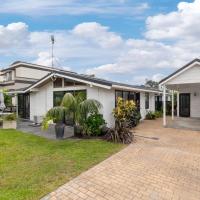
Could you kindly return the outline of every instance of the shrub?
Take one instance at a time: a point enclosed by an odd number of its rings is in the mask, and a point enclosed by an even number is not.
[[[162,114],[164,114],[160,111],[155,111],[155,113],[154,113],[156,118],[158,118],[162,117]]]
[[[102,115],[100,114],[96,114],[96,113],[91,115],[86,119],[85,124],[85,131],[84,131],[86,135],[93,135],[97,136],[101,135],[101,127],[106,124],[105,120],[104,120]]]
[[[6,115],[2,118],[6,121],[15,121],[17,118],[15,113],[13,113],[11,114]]]
[[[152,120],[156,119],[156,116],[154,112],[150,111],[146,114],[146,119],[148,120]]]
[[[64,122],[65,114],[65,108],[61,106],[56,106],[58,107],[54,107],[49,110],[46,114],[43,120],[42,124],[42,128],[43,130],[48,129],[49,125],[52,121],[55,123]]]
[[[8,94],[6,89],[4,89],[3,92],[4,98],[4,102],[5,106],[12,106],[12,97]]]
[[[136,108],[134,112],[133,110],[132,116],[130,116],[130,124],[129,122],[130,128],[136,127],[139,123],[141,118],[140,110],[139,112]]]
[[[107,132],[106,136],[107,140],[109,140],[115,142],[121,142],[125,144],[131,143],[133,140],[133,135],[130,130],[131,127],[137,123],[138,123],[137,120],[135,122],[135,118],[133,121],[135,111],[137,109],[135,104],[134,101],[123,100],[123,99],[119,97],[117,100],[117,105],[115,109],[113,110],[113,114],[115,118],[115,128],[113,129],[109,129]],[[137,119],[139,119],[139,115],[138,117]]]

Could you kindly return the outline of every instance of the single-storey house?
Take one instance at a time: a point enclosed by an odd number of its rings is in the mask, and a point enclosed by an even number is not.
[[[11,94],[15,95],[15,101],[13,97],[13,102],[16,106],[18,115],[22,118],[33,120],[35,116],[44,116],[49,109],[60,104],[63,97],[66,92],[76,93],[81,91],[86,93],[86,97],[100,101],[103,107],[101,111],[109,127],[114,125],[114,119],[112,115],[112,111],[116,104],[117,96],[126,99],[135,100],[139,109],[143,120],[148,110],[149,111],[155,111],[155,100],[157,95],[160,95],[161,91],[152,88],[141,86],[137,86],[115,82],[97,78],[93,76],[80,74],[73,72],[57,68],[53,68],[24,62],[17,61],[8,68],[1,70],[0,79],[0,84],[1,88],[7,88]]]
[[[190,62],[167,77],[160,81],[160,85],[163,89],[163,125],[165,126],[167,125],[166,118],[166,89],[168,89],[172,91],[172,119],[174,119],[174,94],[176,91],[177,95],[177,117],[194,118],[200,118],[200,59],[195,59]]]

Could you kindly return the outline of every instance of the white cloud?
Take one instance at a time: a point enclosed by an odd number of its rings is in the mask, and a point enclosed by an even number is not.
[[[117,47],[118,46],[122,44],[122,42],[123,42],[121,37],[115,33],[109,31],[109,27],[107,27],[103,26],[98,23],[94,22],[90,22],[92,23],[83,23],[76,26],[72,31],[73,34],[79,37],[94,43],[97,44],[103,48]]]
[[[164,78],[164,75],[159,73],[158,74],[154,74],[151,79],[152,80],[158,82]]]
[[[19,47],[23,45],[24,45],[24,40],[25,42],[28,38],[28,26],[24,23],[21,22],[17,23],[13,23],[9,24],[6,26],[0,26],[0,45],[1,49],[4,49],[11,46],[15,47]]]
[[[131,79],[131,83],[136,84],[136,83],[140,85],[140,84],[144,84],[147,80],[152,80],[158,82],[163,78],[164,78],[164,75],[159,73],[158,73],[156,74],[155,74],[151,76],[144,75],[140,75],[134,76],[132,80]]]
[[[113,60],[118,57],[121,51],[119,47],[123,46],[123,41],[121,37],[117,34],[110,31],[108,27],[103,26],[95,22],[83,23],[76,26],[71,30],[44,31],[40,31],[34,32],[29,31],[28,26],[24,23],[18,22],[20,23],[9,24],[6,26],[0,26],[0,55],[2,56],[8,54],[12,57],[24,58],[28,61],[33,61],[41,64],[50,65],[51,63],[49,57],[51,50],[51,46],[50,37],[53,33],[55,36],[55,54],[57,58],[57,64],[62,66],[73,60],[77,63],[79,63],[78,66],[94,66],[98,63],[107,63]]]
[[[56,0],[58,1],[52,0],[21,0],[20,3],[16,0],[5,0],[1,2],[0,13],[11,13],[27,15],[31,16],[40,15],[58,15],[62,14],[71,15],[96,14],[110,14],[121,15],[126,14],[134,16],[139,15],[148,9],[149,7],[148,3],[141,3],[137,4],[133,2],[125,0],[84,0],[85,1],[79,0]]]
[[[150,78],[156,80],[160,78],[157,74],[161,74],[162,70],[181,67],[182,65],[195,58],[200,56],[200,40],[199,42],[200,28],[199,24],[200,18],[200,0],[197,0],[192,3],[188,3],[184,2],[179,3],[177,11],[172,12],[165,14],[159,14],[155,16],[149,17],[146,22],[147,26],[147,30],[145,34],[145,38],[142,40],[132,38],[124,41],[124,45],[119,56],[114,60],[116,61],[109,64],[104,64],[87,70],[87,72],[94,73],[101,75],[108,73],[113,74],[123,74],[127,76],[129,74],[137,74],[138,71],[145,70],[149,73],[154,71],[158,73]],[[138,76],[140,80],[144,80],[149,77],[143,76]]]
[[[147,30],[144,39],[137,39],[133,38],[125,39],[117,33],[113,32],[107,27],[95,22],[82,23],[77,25],[71,30],[43,31],[31,32],[28,28],[27,24],[23,23],[15,23],[4,26],[0,26],[0,56],[13,55],[20,57],[25,57],[27,61],[33,61],[42,64],[50,65],[51,61],[49,56],[51,50],[50,35],[54,34],[56,39],[55,48],[55,54],[60,66],[72,64],[71,70],[75,70],[74,66],[77,66],[81,72],[93,73],[99,76],[104,77],[122,76],[132,78],[134,75],[136,83],[149,77],[154,80],[159,80],[168,69],[177,68],[196,57],[199,57],[200,47],[200,43],[197,33],[200,33],[200,25],[197,26],[197,20],[200,20],[198,10],[200,0],[197,0],[193,3],[179,3],[177,11],[172,12],[165,14],[153,16],[147,19]]]
[[[149,17],[148,18],[146,22],[147,26],[147,30],[146,34],[145,34],[148,39],[160,40],[161,39],[174,39],[179,40],[184,39],[199,39],[200,31],[199,20],[200,22],[200,0],[196,0],[192,3],[182,2],[179,3],[177,7],[177,11],[168,13],[169,14],[160,14],[155,16]]]

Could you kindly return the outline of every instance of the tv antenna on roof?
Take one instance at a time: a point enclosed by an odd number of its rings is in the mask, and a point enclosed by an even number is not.
[[[51,35],[51,39],[52,49],[52,55],[51,53],[52,61],[52,69],[54,66],[54,46],[55,40],[54,35]]]

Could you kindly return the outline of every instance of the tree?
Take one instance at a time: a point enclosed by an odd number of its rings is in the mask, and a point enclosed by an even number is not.
[[[159,88],[159,83],[155,81],[151,80],[146,80],[145,86],[148,87],[149,87],[157,89]]]
[[[89,114],[96,113],[98,113],[100,109],[102,106],[100,102],[96,100],[92,99],[84,99],[82,94],[81,93],[75,96],[69,93],[66,93],[63,98],[61,105],[63,107],[66,109],[66,114],[71,117],[72,117],[75,124],[78,125],[83,125],[87,118]]]

